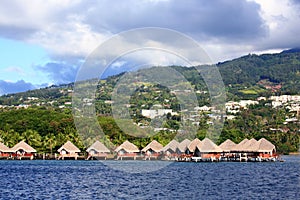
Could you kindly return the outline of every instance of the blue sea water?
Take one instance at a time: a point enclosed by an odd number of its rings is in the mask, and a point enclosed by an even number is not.
[[[283,158],[285,162],[240,163],[236,162],[204,163],[173,163],[159,170],[147,173],[129,173],[122,171],[117,171],[103,164],[106,162],[92,161],[45,161],[41,160],[25,161],[0,160],[0,199],[289,199],[293,200],[300,199],[300,156],[287,156]],[[105,161],[108,162],[114,162],[120,165],[128,163],[143,167],[146,162],[156,164],[160,161]]]

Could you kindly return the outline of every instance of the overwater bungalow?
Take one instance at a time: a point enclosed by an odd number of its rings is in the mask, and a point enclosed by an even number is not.
[[[80,149],[75,146],[72,142],[68,141],[66,143],[57,150],[58,151],[60,155],[59,154],[58,160],[60,159],[64,160],[66,158],[74,158],[76,161],[78,157],[78,153],[82,152],[80,150]]]
[[[195,139],[191,141],[187,148],[190,154],[193,154],[196,148],[196,146],[201,144],[201,140],[200,140],[197,138],[195,138]]]
[[[245,139],[238,144],[234,149],[233,152],[237,153],[236,154],[237,159],[241,161],[247,161],[249,159],[256,157],[255,154],[255,152],[253,146],[255,146],[257,142],[258,141],[253,138],[249,140],[247,139]]]
[[[12,152],[11,153],[11,149],[2,143],[0,141],[0,159],[5,158],[9,158]]]
[[[272,161],[277,159],[278,157],[276,153],[276,149],[274,145],[270,142],[264,138],[262,138],[258,141],[253,138],[249,140],[245,139],[235,146],[232,150],[233,153],[235,153],[236,160],[243,161],[264,161],[268,160]]]
[[[169,142],[162,150],[163,154],[165,155],[165,159],[169,160],[173,159],[177,159],[178,155],[177,156],[176,150],[179,144],[179,142],[175,140],[173,140]]]
[[[152,142],[147,145],[147,146],[142,149],[142,153],[143,152],[145,156],[145,160],[147,159],[151,160],[149,159],[153,158],[157,159],[161,154],[162,148],[163,150],[163,145],[158,142],[155,140],[152,141]]]
[[[36,150],[29,145],[24,141],[20,141],[20,142],[15,145],[15,146],[10,149],[12,153],[12,157],[22,160],[20,159],[28,159],[32,160],[34,157],[35,152],[36,154]]]
[[[234,160],[235,158],[235,154],[232,153],[232,151],[236,146],[237,144],[232,141],[229,139],[227,139],[227,140],[220,144],[219,146],[222,150],[223,154],[222,152],[221,159],[222,159],[226,161],[230,160]]]
[[[249,139],[246,138],[243,140],[234,147],[231,151],[233,154],[234,152],[235,159],[238,160],[243,161],[245,160],[246,162],[247,158],[247,153],[245,151],[245,146],[246,148],[248,141],[249,143]]]
[[[117,161],[120,157],[121,161],[123,158],[133,158],[135,160],[138,155],[139,151],[140,152],[137,146],[127,140],[115,149],[115,152],[117,152]]]
[[[206,138],[202,140],[201,144],[199,144],[196,146],[195,155],[192,159],[196,161],[199,160],[206,160],[213,161],[220,160],[221,155],[222,151],[222,149],[217,145],[209,139],[207,138]]]
[[[229,139],[227,139],[227,140],[220,144],[219,146],[222,150],[224,152],[230,152],[235,148],[237,144],[232,141]]]
[[[87,160],[94,158],[98,159],[103,158],[106,160],[106,159],[108,155],[111,151],[102,143],[99,141],[97,141],[91,145],[86,151],[87,153],[88,151],[88,155]]]
[[[258,141],[254,139],[249,140],[244,146],[245,149],[243,151],[247,156],[247,160],[261,161],[270,160],[275,160],[277,157],[275,145],[274,145],[270,142],[264,138],[262,138]]]
[[[278,158],[278,155],[276,153],[276,147],[271,142],[264,138],[261,138],[258,142],[256,148],[256,150],[258,153],[259,158],[263,160],[269,160],[269,159],[273,160]]]
[[[189,153],[188,151],[188,147],[191,142],[189,139],[186,139],[184,140],[178,144],[177,148],[176,150],[177,154],[182,154]]]
[[[189,159],[193,156],[191,156],[189,151],[188,148],[188,147],[191,142],[189,139],[186,139],[179,143],[179,145],[177,147],[176,152],[178,155],[178,160],[181,161],[186,161],[191,160]]]

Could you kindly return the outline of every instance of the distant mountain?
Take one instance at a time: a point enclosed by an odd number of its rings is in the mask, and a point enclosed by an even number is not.
[[[300,53],[295,50],[291,50],[276,54],[270,54],[256,55],[250,54],[246,56],[222,63],[220,63],[216,66],[218,66],[223,78],[225,85],[239,85],[245,87],[249,87],[258,86],[266,89],[270,89],[272,93],[272,88],[274,89],[273,92],[282,93],[289,93],[294,94],[299,93],[300,89]],[[277,89],[274,88],[277,86]]]
[[[224,82],[228,89],[228,98],[255,98],[259,96],[268,96],[274,94],[300,94],[300,48],[295,48],[275,54],[267,54],[259,55],[251,54],[235,59],[217,64],[218,67]],[[54,100],[63,98],[62,102],[69,101],[70,99],[70,95],[67,91],[73,89],[73,83],[62,85],[48,87],[21,93],[11,94],[0,97],[0,104],[16,104],[20,103],[20,99],[25,99],[29,97],[35,97],[42,99]],[[201,76],[195,68],[189,67],[171,66],[185,76],[186,79],[194,85],[196,90],[205,90],[205,83]],[[117,79],[125,73],[120,74],[106,78],[107,81],[105,87],[112,88],[116,82]],[[201,66],[197,66],[196,68],[201,68]]]
[[[14,83],[1,80],[0,81],[0,95],[2,94],[13,93],[17,93],[23,91],[27,91],[25,90],[31,89],[31,90],[36,88],[35,86],[30,83],[26,83],[25,81],[21,80]]]

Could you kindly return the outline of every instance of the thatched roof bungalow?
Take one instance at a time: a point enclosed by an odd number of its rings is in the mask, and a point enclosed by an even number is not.
[[[59,158],[58,159],[70,158],[74,158],[76,161],[78,157],[78,153],[80,153],[81,152],[79,148],[75,146],[72,142],[68,141],[57,150],[60,154]]]
[[[249,140],[245,139],[238,144],[234,149],[233,152],[235,152],[240,158],[240,160],[246,160],[246,161],[250,159],[259,160],[265,160],[269,159],[273,160],[277,157],[275,145],[274,145],[270,142],[264,138],[262,138],[258,141],[253,138]]]
[[[257,141],[254,139],[249,140],[248,144],[247,142],[246,150],[244,151],[251,152],[265,154],[273,155],[276,151],[276,147],[269,141],[264,138],[262,138],[258,141]],[[249,141],[253,140],[252,141],[252,142]]]
[[[227,140],[220,144],[219,146],[222,150],[224,152],[230,152],[235,148],[237,144],[232,141],[229,139],[227,139]]]
[[[128,153],[138,153],[139,151],[138,147],[132,143],[127,140],[124,142],[119,146],[115,149],[115,152],[119,152],[122,151]]]
[[[159,155],[160,157],[160,152],[162,151],[163,147],[164,146],[155,140],[152,141],[152,142],[147,145],[147,146],[142,149],[142,152],[146,153],[145,154],[145,159],[149,159],[150,161],[151,157],[153,157],[157,159],[158,157]]]
[[[257,150],[258,152],[271,154],[271,155],[276,152],[276,149],[275,144],[274,146],[271,142],[264,138],[261,138],[258,142],[258,146]]]
[[[34,155],[35,152],[36,154],[36,150],[29,145],[24,141],[20,141],[20,142],[15,145],[15,146],[11,148],[11,152],[14,152],[13,157],[17,157],[19,159],[26,158],[33,159]]]
[[[23,141],[21,141],[18,143],[13,147],[11,149],[12,152],[17,152],[24,153],[22,152],[29,153],[36,153],[36,150],[29,145],[25,142]]]
[[[188,149],[188,147],[191,142],[189,139],[186,139],[184,140],[178,144],[177,149],[176,148],[177,153],[182,154],[186,153]]]
[[[152,142],[147,145],[147,146],[142,149],[142,152],[149,152],[147,151],[151,152],[155,152],[158,153],[162,151],[163,147],[164,146],[155,140],[152,141]]]
[[[95,142],[85,151],[89,153],[88,154],[87,161],[90,158],[94,158],[92,157],[98,158],[102,157],[106,159],[107,158],[107,154],[111,152],[104,144],[99,141],[97,141]]]
[[[196,146],[196,150],[197,149],[202,153],[221,153],[222,151],[222,149],[212,141],[208,138],[206,138],[202,140],[201,144],[199,144]]]
[[[177,148],[179,144],[179,142],[175,140],[173,140],[169,142],[162,150],[163,154],[164,152],[165,157],[164,159],[168,160],[172,159],[176,159],[178,156],[176,152]]]
[[[5,158],[9,157],[11,152],[12,152],[11,149],[2,143],[0,141],[0,156],[1,158]]]
[[[104,144],[99,141],[97,141],[91,145],[86,151],[91,154],[104,153],[110,153],[110,151]]]
[[[206,138],[202,140],[201,144],[199,144],[196,146],[195,155],[200,157],[205,160],[206,159],[208,159],[212,161],[220,158],[222,150],[221,148],[209,139],[207,138]]]
[[[170,152],[168,153],[175,153],[177,148],[179,144],[179,142],[175,140],[170,141],[162,150],[164,153]]]
[[[138,153],[140,152],[137,146],[127,140],[124,142],[119,146],[115,149],[115,153],[116,151],[118,155],[117,159],[121,158],[121,161],[123,157],[133,157],[135,160],[137,156],[137,152]]]
[[[196,146],[201,144],[201,140],[200,140],[197,138],[196,138],[192,141],[191,141],[187,148],[190,153],[193,153],[195,151],[196,147]]]

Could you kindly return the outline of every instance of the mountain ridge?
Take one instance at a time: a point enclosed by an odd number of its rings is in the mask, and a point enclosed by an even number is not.
[[[216,64],[223,79],[225,85],[228,89],[229,92],[238,97],[242,98],[245,95],[241,91],[246,88],[258,88],[265,92],[257,93],[257,95],[285,94],[299,94],[300,88],[300,49],[295,48],[274,54],[261,54],[263,55],[250,54],[231,60]],[[18,93],[2,95],[0,98],[0,104],[3,104],[5,99],[9,99],[13,98],[16,104],[17,99],[32,97],[54,99],[63,97],[68,95],[67,92],[62,92],[62,90],[72,90],[75,83],[67,83],[69,84],[54,85],[47,87]],[[174,68],[185,76],[193,85],[197,85],[201,88],[205,87],[202,78],[195,69],[194,67],[171,66]],[[108,77],[103,80],[112,80],[119,77],[125,73],[123,71],[122,73]],[[272,90],[272,87],[276,88],[279,84],[281,87],[276,90]]]

